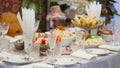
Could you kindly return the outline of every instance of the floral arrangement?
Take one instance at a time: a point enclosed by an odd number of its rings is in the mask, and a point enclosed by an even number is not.
[[[46,51],[50,49],[50,47],[48,41],[48,35],[43,33],[36,33],[34,36],[33,41],[32,39],[32,43],[39,43],[40,47],[40,54],[42,55],[46,55]],[[59,44],[61,40],[61,36],[57,36],[56,39],[56,44]]]
[[[45,52],[46,50],[50,49],[50,48],[46,39],[42,38],[40,44],[40,51]]]
[[[48,36],[46,34],[43,36],[42,37],[42,33],[37,33],[34,37],[32,41],[32,43],[39,43],[40,45],[40,51],[44,52],[48,49],[50,49],[49,45],[47,39],[48,41]]]

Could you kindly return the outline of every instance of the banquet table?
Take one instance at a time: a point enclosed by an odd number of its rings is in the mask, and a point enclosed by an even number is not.
[[[114,54],[110,54],[105,56],[96,57],[98,58],[94,59],[88,61],[75,64],[71,65],[63,66],[59,68],[64,68],[62,67],[67,68],[120,68],[120,54],[118,53]],[[6,63],[0,62],[0,68],[23,68],[19,66],[17,66],[12,64],[12,65],[8,63]],[[27,67],[22,66],[25,68]],[[38,63],[40,63],[39,61]],[[29,64],[28,65],[29,67]],[[25,64],[25,66],[26,66],[26,65]],[[49,67],[48,66],[48,68],[49,68]]]

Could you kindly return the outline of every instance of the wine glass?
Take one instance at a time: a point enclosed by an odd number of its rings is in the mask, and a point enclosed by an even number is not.
[[[120,43],[116,40],[116,36],[120,31],[120,29],[114,29],[113,32],[113,36],[112,34],[113,41],[112,45],[119,45]]]
[[[56,45],[56,36],[50,35],[48,37],[48,41],[50,48],[49,53],[50,53],[49,57],[52,58],[50,57],[54,57],[54,48]]]
[[[9,39],[5,37],[8,31],[9,27],[9,23],[0,23],[0,32],[2,33],[2,37],[0,37],[0,49],[1,51],[5,50],[3,51],[8,51],[9,49],[9,47],[10,39]]]
[[[2,36],[5,38],[6,33],[7,34],[9,27],[10,24],[8,23],[0,23],[0,32],[2,32]]]

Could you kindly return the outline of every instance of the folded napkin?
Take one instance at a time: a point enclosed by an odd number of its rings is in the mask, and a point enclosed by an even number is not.
[[[102,48],[111,50],[116,51],[120,51],[120,46],[107,45],[100,45],[99,48]]]
[[[35,63],[31,64],[22,66],[17,66],[17,68],[54,68],[54,66],[44,63]]]
[[[87,13],[90,18],[96,17],[98,20],[100,18],[102,6],[99,2],[93,1],[95,2],[91,2],[90,5],[86,6],[85,10],[86,10]]]
[[[12,43],[13,43],[17,41],[18,40],[14,38],[9,36],[4,36],[11,41],[9,42]]]
[[[83,50],[79,50],[77,51],[72,53],[71,55],[77,57],[83,58],[89,60],[94,58],[98,56],[97,55],[89,54]]]

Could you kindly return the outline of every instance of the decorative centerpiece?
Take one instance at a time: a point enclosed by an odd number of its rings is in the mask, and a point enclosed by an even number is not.
[[[49,44],[48,46],[47,40],[43,38],[42,40],[41,38],[40,47],[40,54],[45,55],[46,55],[46,51],[51,48],[49,46]]]
[[[39,43],[40,47],[40,54],[42,55],[46,55],[46,51],[49,49],[50,49],[48,42],[48,36],[45,34],[44,33],[42,37],[42,33],[37,33],[35,37],[33,39],[33,43]]]

